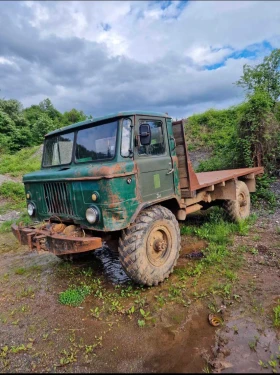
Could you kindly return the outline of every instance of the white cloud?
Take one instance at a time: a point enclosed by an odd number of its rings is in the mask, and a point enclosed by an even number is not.
[[[4,57],[1,57],[0,55],[0,64],[14,65],[14,62]]]
[[[243,64],[256,62],[270,51],[262,42],[270,42],[273,47],[280,47],[280,3],[272,1],[190,1],[185,5],[178,1],[165,2],[129,1],[94,1],[48,2],[29,1],[18,3],[14,2],[0,3],[1,38],[0,51],[0,68],[1,90],[12,97],[16,97],[28,105],[39,98],[48,96],[60,110],[67,110],[75,106],[95,115],[118,110],[137,108],[166,111],[176,117],[213,107],[220,108],[242,100],[243,92],[232,84],[242,73]],[[232,53],[252,48],[258,50],[254,59],[232,58]],[[206,70],[205,65],[225,64],[218,69]],[[16,65],[20,74],[14,75]]]

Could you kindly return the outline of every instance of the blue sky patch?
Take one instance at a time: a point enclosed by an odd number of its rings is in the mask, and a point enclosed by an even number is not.
[[[225,66],[226,61],[230,58],[233,59],[239,59],[243,58],[255,60],[256,59],[264,54],[266,54],[266,55],[274,49],[268,41],[262,41],[264,42],[257,43],[250,45],[248,45],[245,49],[233,51],[233,52],[228,54],[228,56],[224,57],[223,60],[214,64],[209,65],[205,65],[204,64],[203,69],[210,70],[214,70],[219,68],[223,66]],[[233,50],[233,48],[229,46],[225,46],[224,48],[228,48]],[[220,50],[218,49],[212,49],[213,52]]]
[[[104,31],[109,31],[112,27],[107,23],[101,23],[101,25]]]

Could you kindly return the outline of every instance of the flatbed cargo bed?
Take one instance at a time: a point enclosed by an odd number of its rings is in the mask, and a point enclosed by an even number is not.
[[[176,150],[179,174],[181,194],[183,198],[189,198],[191,197],[202,189],[209,187],[224,183],[227,181],[239,179],[250,180],[254,180],[255,176],[264,172],[263,167],[245,168],[234,169],[213,171],[197,173],[194,172],[187,148],[184,129],[184,125],[182,120],[171,123],[176,144]],[[250,192],[255,191],[253,184],[250,187]]]
[[[196,189],[198,189],[217,184],[227,180],[234,179],[251,174],[257,175],[258,174],[263,173],[263,168],[261,167],[257,167],[253,168],[243,168],[239,169],[223,170],[206,172],[196,173],[196,175],[199,185],[197,185]]]

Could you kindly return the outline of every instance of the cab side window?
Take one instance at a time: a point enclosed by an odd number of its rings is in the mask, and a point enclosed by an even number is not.
[[[139,122],[139,126],[143,123],[148,124],[150,125],[151,133],[151,144],[147,146],[139,144],[138,151],[139,155],[161,155],[165,153],[164,135],[163,130],[163,125],[161,121],[155,120],[140,120]]]

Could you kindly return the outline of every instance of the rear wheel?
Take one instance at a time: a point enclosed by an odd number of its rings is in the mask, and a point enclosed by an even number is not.
[[[157,205],[142,211],[131,226],[124,231],[119,241],[119,257],[126,274],[136,282],[142,284],[151,286],[156,285],[168,277],[173,270],[179,256],[180,246],[180,232],[178,223],[173,213],[164,207]]]
[[[247,185],[242,181],[237,181],[236,184],[236,192],[237,200],[226,200],[224,204],[224,208],[227,212],[229,216],[232,221],[238,222],[247,218],[250,214],[250,194]]]

